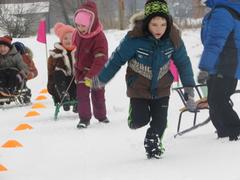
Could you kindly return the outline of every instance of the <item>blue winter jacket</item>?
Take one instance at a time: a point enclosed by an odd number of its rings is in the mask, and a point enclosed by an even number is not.
[[[149,92],[150,96],[142,96],[140,92],[134,95],[128,94],[129,97],[150,98],[159,98],[162,91],[169,89],[173,79],[171,74],[171,82],[166,85],[166,81],[169,81],[169,66],[170,58],[173,58],[179,72],[180,76],[183,86],[194,86],[195,84],[193,77],[192,67],[183,42],[182,40],[178,49],[175,49],[172,42],[168,39],[162,40],[157,40],[151,36],[135,37],[130,37],[126,35],[114,52],[106,65],[99,75],[99,80],[106,83],[114,76],[121,67],[123,65],[128,61],[128,65],[126,79],[128,89],[131,88],[136,91],[139,91],[139,89],[143,89],[146,94]]]
[[[220,74],[226,76],[235,78],[240,79],[240,19],[235,17],[239,15],[240,17],[240,0],[207,0],[206,5],[213,9],[203,18],[201,37],[204,48],[199,65],[199,69],[207,71],[211,74]],[[235,12],[234,15],[222,6],[226,6],[230,8]]]

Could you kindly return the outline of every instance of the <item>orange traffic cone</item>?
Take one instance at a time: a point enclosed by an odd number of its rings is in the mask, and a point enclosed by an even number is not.
[[[36,100],[43,100],[47,99],[47,97],[43,95],[41,95],[37,97]]]
[[[7,168],[0,164],[0,172],[3,171],[7,171]]]
[[[22,143],[21,145],[18,141],[14,140],[9,140],[4,144],[1,146],[4,148],[13,148],[22,147]]]
[[[37,112],[35,111],[31,111],[29,112],[24,116],[26,117],[30,117],[37,116],[41,115]]]
[[[42,94],[47,94],[48,92],[48,90],[47,89],[43,89],[39,92]]]
[[[40,103],[35,103],[32,107],[32,109],[35,109],[46,108],[46,106]]]
[[[29,130],[33,129],[32,126],[31,126],[28,124],[21,124],[17,126],[14,130],[16,131],[27,130],[28,129]]]

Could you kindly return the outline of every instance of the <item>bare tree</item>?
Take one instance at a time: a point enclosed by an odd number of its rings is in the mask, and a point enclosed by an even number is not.
[[[58,0],[58,2],[59,2],[62,9],[62,12],[65,19],[65,22],[68,24],[70,24],[70,20],[68,14],[67,13],[67,9],[65,7],[64,1],[62,0]]]
[[[119,24],[120,22],[119,26],[120,24],[120,29],[123,30],[124,28],[124,21],[125,17],[124,19],[125,15],[125,4],[124,0],[118,0],[119,10]]]
[[[53,18],[62,19],[59,21],[61,21],[67,24],[71,25],[73,24],[72,19],[73,15],[79,7],[85,0],[49,0],[50,2],[50,6],[52,10],[53,11],[49,13],[54,16],[56,16]],[[52,18],[54,17],[49,17]]]
[[[17,38],[26,36],[34,33],[32,26],[36,23],[37,18],[39,18],[37,14],[35,13],[38,11],[42,8],[47,8],[45,7],[39,7],[39,4],[32,3],[29,9],[25,7],[24,4],[2,4],[0,7],[0,29],[5,33]]]

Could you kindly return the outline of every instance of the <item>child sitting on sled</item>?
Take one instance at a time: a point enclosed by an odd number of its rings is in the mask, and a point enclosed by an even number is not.
[[[74,29],[72,26],[61,23],[57,23],[54,27],[54,32],[58,37],[60,41],[54,44],[54,49],[50,51],[50,56],[48,59],[48,83],[47,85],[48,91],[53,97],[55,103],[63,103],[63,107],[65,111],[70,111],[70,105],[63,102],[65,102],[76,99],[76,85],[74,79],[74,67],[75,59],[74,55],[75,51],[75,48],[72,43],[72,36]],[[77,103],[73,107],[73,112],[77,112]]]
[[[26,81],[36,78],[38,74],[38,71],[34,63],[33,58],[33,53],[30,48],[29,48],[26,46],[21,42],[18,41],[11,44],[14,46],[15,46],[16,50],[20,53],[23,59],[23,60],[28,67],[29,73],[28,73]],[[25,101],[30,102],[31,100],[31,89],[28,88],[26,83],[24,83],[23,90],[24,88],[25,96]]]
[[[13,39],[9,36],[2,36],[4,37],[0,37],[0,92],[2,96],[11,96],[15,95],[19,93],[18,91],[20,88],[22,84],[27,77],[29,72],[27,66],[24,62],[21,55],[11,43]]]
[[[16,49],[21,55],[23,59],[23,60],[28,67],[29,71],[27,78],[27,80],[30,80],[36,78],[38,74],[38,71],[34,63],[33,58],[33,54],[30,48],[26,46],[21,42],[17,42],[19,41],[15,42],[11,45],[14,45]]]

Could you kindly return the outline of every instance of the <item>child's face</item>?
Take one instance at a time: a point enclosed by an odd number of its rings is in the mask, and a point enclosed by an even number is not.
[[[4,45],[0,45],[0,53],[1,55],[5,55],[9,52],[10,48],[8,46]]]
[[[150,22],[149,23],[148,28],[150,32],[156,39],[160,39],[164,34],[167,28],[167,23],[166,19],[158,16],[157,16],[153,18],[152,18]]]
[[[71,48],[72,46],[72,34],[73,33],[70,32],[66,33],[63,37],[62,41],[62,45],[66,48]]]
[[[79,25],[77,24],[76,26],[78,30],[82,35],[83,33],[83,35],[88,33],[88,27],[83,25]]]

